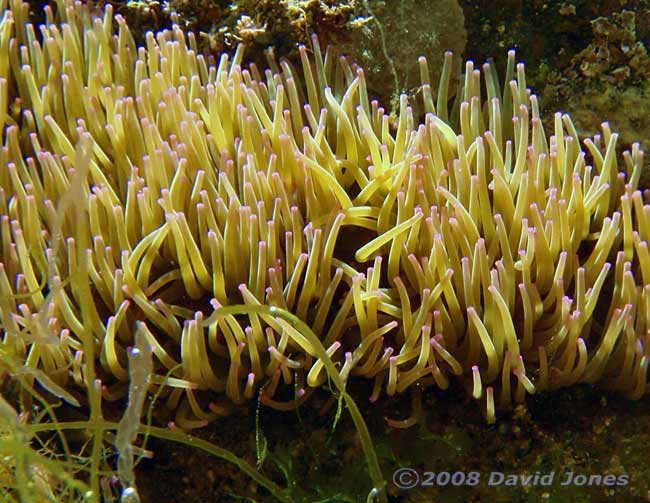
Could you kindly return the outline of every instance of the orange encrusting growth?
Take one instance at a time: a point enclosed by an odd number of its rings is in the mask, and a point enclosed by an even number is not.
[[[302,69],[269,56],[269,70],[242,66],[242,53],[223,54],[215,67],[197,52],[194,36],[178,29],[147,35],[147,47],[136,47],[125,21],[108,6],[100,18],[78,2],[58,0],[57,16],[46,6],[46,22],[38,28],[27,22],[27,5],[18,0],[0,1],[0,104],[3,141],[0,157],[0,318],[4,344],[62,385],[70,378],[84,387],[82,341],[93,340],[108,400],[126,395],[127,353],[138,321],[155,355],[154,384],[168,387],[164,393],[180,427],[201,426],[224,412],[203,390],[214,390],[236,403],[251,399],[264,384],[263,402],[281,409],[295,407],[327,379],[323,364],[306,336],[283,318],[268,315],[226,316],[205,325],[212,308],[232,304],[277,306],[294,314],[318,335],[344,380],[364,378],[374,382],[371,398],[403,392],[417,383],[445,388],[459,379],[475,399],[484,400],[489,420],[494,420],[495,402],[502,408],[532,392],[595,381],[637,399],[647,391],[650,318],[650,206],[637,186],[644,157],[636,143],[618,166],[615,135],[604,122],[602,134],[581,143],[569,116],[557,113],[550,137],[544,132],[536,97],[526,88],[524,68],[510,52],[503,90],[489,63],[480,71],[469,61],[450,118],[447,111],[451,54],[446,56],[435,106],[425,59],[421,59],[423,120],[416,118],[403,95],[396,120],[368,98],[362,70],[328,49],[324,54],[314,38],[311,50],[300,47]],[[352,246],[355,258],[342,256]]]

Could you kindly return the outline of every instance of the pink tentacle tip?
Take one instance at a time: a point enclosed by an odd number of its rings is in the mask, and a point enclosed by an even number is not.
[[[388,425],[389,426],[392,428],[399,428],[399,421],[397,420],[391,419],[387,417],[384,417],[384,419]]]

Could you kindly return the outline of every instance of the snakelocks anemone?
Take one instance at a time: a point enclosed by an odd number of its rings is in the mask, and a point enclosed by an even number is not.
[[[20,0],[0,0],[0,126],[0,318],[3,348],[19,356],[27,368],[39,369],[56,388],[83,389],[97,375],[106,401],[124,397],[128,390],[127,348],[134,345],[134,332],[143,333],[154,354],[152,382],[175,412],[175,424],[185,428],[201,426],[223,414],[226,401],[241,403],[260,393],[263,404],[280,409],[295,408],[328,380],[323,348],[335,363],[340,382],[368,380],[371,401],[419,386],[446,389],[454,382],[463,384],[494,422],[496,409],[525,399],[526,394],[587,382],[618,390],[634,400],[648,391],[650,308],[650,204],[638,185],[644,157],[638,145],[617,156],[617,136],[604,122],[601,135],[581,141],[568,115],[557,113],[550,133],[543,129],[537,98],[527,89],[523,65],[509,52],[503,87],[490,63],[478,68],[468,61],[458,92],[450,92],[451,54],[446,55],[436,92],[423,57],[417,109],[402,95],[395,118],[369,98],[362,69],[313,41],[310,47],[300,47],[301,68],[269,55],[269,69],[242,65],[243,52],[221,55],[215,65],[196,51],[196,39],[178,28],[146,36],[146,47],[136,47],[125,21],[107,5],[103,14],[71,0],[58,0],[56,10],[45,6],[45,22],[35,27],[28,20],[28,6]],[[305,334],[304,325],[321,343]]]

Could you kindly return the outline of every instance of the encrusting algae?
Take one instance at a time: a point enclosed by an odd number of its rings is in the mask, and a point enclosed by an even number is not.
[[[39,368],[57,387],[87,388],[97,372],[104,400],[123,399],[128,389],[127,351],[139,326],[153,350],[154,366],[149,382],[161,387],[179,428],[201,427],[225,412],[216,395],[240,404],[262,392],[262,403],[280,409],[294,409],[328,380],[324,350],[337,364],[338,382],[367,378],[373,385],[370,401],[420,385],[446,389],[452,380],[462,382],[494,422],[496,408],[523,401],[528,394],[583,382],[598,383],[637,399],[647,391],[650,317],[650,203],[638,186],[644,156],[636,143],[618,165],[615,134],[604,122],[601,135],[581,142],[569,117],[558,112],[550,137],[543,129],[536,97],[526,87],[524,68],[510,51],[503,89],[491,64],[478,68],[467,61],[462,85],[449,111],[451,55],[447,53],[436,93],[431,86],[426,60],[420,59],[423,118],[415,117],[404,95],[395,121],[369,97],[361,68],[317,44],[300,48],[302,69],[269,55],[269,69],[242,66],[242,52],[221,55],[215,67],[197,51],[195,37],[178,29],[147,35],[146,47],[136,47],[125,21],[107,5],[102,17],[77,1],[58,0],[56,12],[45,6],[45,22],[35,28],[28,20],[28,5],[18,0],[0,0],[0,103],[3,143],[0,153],[0,319],[4,348],[20,356],[27,368]],[[307,325],[320,343],[301,330]],[[342,257],[351,246],[355,257]]]

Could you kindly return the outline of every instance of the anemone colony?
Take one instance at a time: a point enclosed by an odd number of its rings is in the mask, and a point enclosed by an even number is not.
[[[545,135],[535,96],[526,88],[524,68],[510,52],[503,90],[491,65],[478,69],[468,61],[455,106],[448,112],[451,55],[447,54],[435,102],[425,59],[421,59],[421,122],[402,95],[397,119],[368,98],[363,70],[317,45],[300,48],[301,70],[269,54],[269,70],[241,66],[242,53],[223,54],[214,66],[196,51],[195,37],[176,29],[146,36],[146,47],[136,47],[125,21],[107,6],[102,16],[77,2],[58,0],[56,10],[45,7],[45,21],[36,27],[29,23],[27,5],[19,0],[0,0],[0,104],[3,142],[0,154],[0,317],[4,349],[20,356],[28,368],[39,368],[57,385],[87,387],[88,366],[95,368],[106,400],[121,398],[127,391],[126,348],[132,345],[135,324],[142,328],[155,353],[153,383],[160,386],[181,427],[199,426],[221,414],[215,395],[237,403],[252,398],[263,385],[263,402],[275,408],[293,408],[328,379],[321,360],[305,335],[281,317],[256,313],[210,317],[213,309],[234,304],[275,306],[290,312],[312,329],[337,364],[341,380],[368,379],[373,385],[371,400],[419,385],[447,388],[452,380],[464,384],[494,420],[495,402],[505,407],[536,391],[595,381],[635,399],[646,393],[650,320],[650,206],[637,186],[643,159],[637,144],[617,164],[616,135],[603,123],[602,134],[581,143],[568,115],[556,114],[552,135]]]

